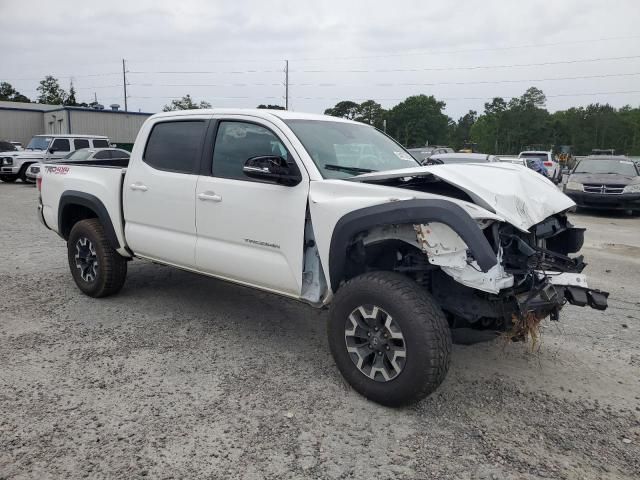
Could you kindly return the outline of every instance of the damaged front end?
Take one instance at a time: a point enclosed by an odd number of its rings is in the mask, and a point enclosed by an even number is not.
[[[586,277],[582,272],[586,265],[582,256],[570,257],[581,249],[584,239],[584,229],[573,227],[564,214],[557,214],[523,232],[507,223],[494,222],[482,227],[486,237],[496,253],[497,264],[485,273],[478,267],[470,253],[452,240],[455,233],[443,225],[415,225],[418,241],[432,264],[441,267],[431,274],[430,289],[448,315],[453,328],[471,328],[483,330],[527,332],[530,325],[548,317],[558,321],[560,309],[567,303],[602,310],[606,310],[608,293],[588,288]],[[449,244],[449,251],[442,251],[442,244]]]

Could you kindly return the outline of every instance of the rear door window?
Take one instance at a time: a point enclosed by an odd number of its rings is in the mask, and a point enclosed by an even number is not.
[[[108,150],[103,150],[105,151],[101,151],[97,152],[94,156],[94,159],[101,160],[111,159],[111,152]]]
[[[68,152],[72,149],[70,149],[70,144],[69,139],[65,139],[59,138],[54,140],[50,148],[55,150],[57,152]]]
[[[157,123],[153,128],[146,144],[143,161],[155,169],[175,172],[193,174],[198,173],[200,163],[202,147],[208,122],[204,120],[190,120],[188,121],[172,121]]]
[[[108,148],[109,146],[109,144],[107,140],[103,139],[94,139],[93,142],[93,147],[96,148]]]
[[[73,141],[74,145],[74,149],[77,150],[81,149],[88,148],[90,147],[89,140],[87,139],[74,139]]]

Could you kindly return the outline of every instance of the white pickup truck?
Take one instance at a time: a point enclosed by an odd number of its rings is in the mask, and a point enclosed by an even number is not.
[[[357,391],[379,403],[394,406],[413,402],[433,392],[444,379],[449,365],[452,329],[464,328],[497,332],[511,331],[523,322],[557,317],[565,302],[605,310],[608,293],[587,288],[582,257],[569,257],[582,247],[584,230],[571,225],[565,213],[575,204],[543,177],[522,166],[496,163],[421,166],[396,142],[371,126],[332,117],[282,111],[214,109],[165,113],[151,116],[140,129],[128,166],[46,165],[39,181],[40,195],[39,218],[67,242],[69,268],[78,287],[89,296],[102,297],[116,293],[124,284],[128,261],[139,257],[297,299],[319,308],[330,307],[328,334],[330,348],[340,371]]]

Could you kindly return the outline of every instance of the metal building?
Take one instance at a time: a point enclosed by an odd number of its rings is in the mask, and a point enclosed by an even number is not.
[[[110,110],[101,110],[89,108],[0,101],[0,140],[19,141],[25,146],[33,135],[55,133],[105,135],[114,143],[125,147],[132,144],[142,124],[151,113],[133,112],[126,112],[119,110],[115,106]]]

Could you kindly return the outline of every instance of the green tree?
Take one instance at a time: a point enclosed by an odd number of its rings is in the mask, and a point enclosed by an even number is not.
[[[200,101],[199,103],[195,103],[189,94],[187,94],[180,99],[176,99],[172,100],[170,104],[164,106],[163,109],[164,112],[180,110],[203,109],[211,108],[211,103],[204,101]]]
[[[72,81],[70,84],[69,92],[65,99],[63,104],[66,106],[78,106],[81,105],[77,103],[75,89]]]
[[[447,139],[449,119],[443,112],[446,103],[436,100],[434,96],[419,95],[409,97],[388,111],[387,132],[406,147],[418,147],[430,144],[445,143]]]
[[[355,120],[372,125],[380,129],[382,128],[384,119],[386,112],[381,105],[373,100],[368,100],[361,103],[357,108],[357,112]]]
[[[324,111],[324,114],[339,117],[345,118],[353,120],[359,115],[359,109],[360,105],[355,102],[347,100],[348,101],[342,101],[337,103],[333,108],[329,108]]]
[[[449,139],[448,144],[457,150],[461,149],[467,141],[469,141],[471,137],[471,130],[478,118],[477,111],[471,110],[466,114],[459,118],[458,122],[450,122],[449,129]]]
[[[285,110],[285,107],[279,105],[275,105],[267,104],[269,105],[261,104],[256,108],[261,109],[281,110]]]
[[[39,94],[37,102],[42,104],[59,105],[64,104],[67,98],[67,93],[61,88],[57,79],[49,75],[42,80],[37,88]]]
[[[0,100],[5,101],[31,103],[30,99],[23,95],[18,92],[10,83],[6,82],[0,82]]]

